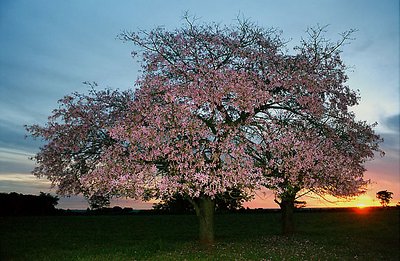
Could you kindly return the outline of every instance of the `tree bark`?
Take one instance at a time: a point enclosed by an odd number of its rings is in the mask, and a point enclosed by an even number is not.
[[[294,221],[294,217],[293,216],[295,207],[296,193],[286,193],[283,195],[279,196],[280,200],[280,203],[277,199],[273,200],[280,206],[281,212],[281,214],[282,234],[287,235],[292,235],[295,231]]]
[[[190,200],[194,206],[199,222],[199,239],[201,244],[208,247],[214,243],[214,221],[215,205],[215,201],[208,197],[203,197],[196,200]]]
[[[293,217],[294,209],[294,198],[284,198],[279,204],[281,209],[282,215],[282,233],[285,235],[292,235],[295,231],[294,221]]]

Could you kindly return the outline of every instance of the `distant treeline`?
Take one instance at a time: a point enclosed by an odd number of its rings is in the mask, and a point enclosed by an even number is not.
[[[13,192],[9,193],[0,193],[0,215],[3,216],[33,215],[50,215],[54,214],[58,211],[55,207],[58,203],[59,198],[48,193],[40,192],[40,195],[25,195]]]
[[[174,215],[185,214],[194,214],[193,210],[185,205],[177,204],[174,200],[173,205],[170,201],[168,204],[163,203],[155,205],[153,209],[143,210],[135,210],[132,208],[122,208],[118,206],[110,208],[101,208],[93,210],[72,210],[56,209],[55,207],[58,203],[59,198],[50,194],[41,192],[40,195],[24,195],[13,192],[11,193],[0,193],[0,216],[42,215],[132,215],[161,215],[170,214]],[[217,213],[277,213],[281,211],[278,209],[261,209],[263,208],[253,209],[245,208],[241,207],[236,209],[222,207],[215,212]],[[297,208],[295,212],[342,212],[353,211],[357,208]],[[371,210],[385,210],[384,208],[378,207],[370,207]],[[388,207],[387,209],[392,208],[396,208],[394,207]]]
[[[103,208],[92,210],[89,209],[85,210],[61,210],[56,214],[63,215],[78,215],[82,216],[105,215],[196,215],[192,210],[184,211],[173,211],[162,209],[140,209],[140,210],[127,207],[123,208],[117,206],[112,207]],[[352,212],[360,209],[356,207],[336,207],[331,208],[301,208],[295,209],[295,212],[299,213],[303,213],[328,212]],[[260,214],[275,213],[279,214],[281,210],[279,209],[268,209],[258,208],[254,209],[246,208],[242,208],[237,210],[221,211],[216,211],[216,214],[238,213],[243,214]],[[382,207],[367,207],[363,210],[370,211],[385,211],[388,209],[394,209],[397,207],[380,208]]]

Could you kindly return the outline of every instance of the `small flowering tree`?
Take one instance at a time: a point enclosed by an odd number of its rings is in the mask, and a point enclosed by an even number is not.
[[[352,31],[343,34],[343,39],[336,43],[332,43],[322,37],[324,27],[310,29],[308,41],[304,40],[300,46],[295,48],[299,53],[287,59],[288,76],[283,83],[280,93],[281,99],[289,101],[288,110],[275,111],[272,119],[267,112],[256,116],[253,124],[249,130],[249,135],[254,144],[249,150],[259,164],[265,168],[264,174],[267,188],[275,190],[276,194],[275,202],[282,208],[283,232],[287,234],[293,233],[293,211],[296,199],[310,192],[322,196],[327,194],[339,197],[353,197],[365,192],[365,187],[369,181],[363,179],[365,161],[374,158],[374,152],[384,153],[377,147],[381,139],[373,130],[374,124],[370,125],[365,122],[357,121],[354,114],[348,109],[352,106],[357,105],[359,98],[356,92],[352,91],[345,83],[347,79],[343,62],[340,57],[340,47],[348,38]]]
[[[266,166],[265,175],[267,183],[266,187],[275,191],[276,195],[275,201],[280,207],[282,211],[282,230],[284,234],[290,234],[294,232],[293,219],[293,211],[298,198],[311,192],[319,196],[330,195],[338,197],[349,197],[356,196],[365,192],[365,188],[369,181],[363,179],[363,174],[365,170],[363,164],[366,160],[373,157],[373,150],[370,146],[375,146],[375,136],[371,136],[370,144],[349,143],[349,140],[343,140],[333,134],[328,136],[324,135],[316,129],[309,129],[305,126],[296,133],[293,129],[288,130],[280,128],[279,132],[282,137],[271,140],[264,144],[262,150],[263,154],[259,154],[257,160],[264,166]],[[363,152],[360,145],[364,146],[369,151]],[[356,133],[359,143],[361,140],[360,133]],[[348,135],[355,134],[348,131]],[[361,126],[366,127],[363,123]]]

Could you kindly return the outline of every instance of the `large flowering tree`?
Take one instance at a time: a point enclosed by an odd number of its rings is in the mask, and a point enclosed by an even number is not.
[[[312,49],[321,49],[321,41],[309,46],[305,44],[296,49],[298,54],[288,54],[276,30],[265,30],[246,21],[239,21],[236,26],[223,27],[216,24],[196,26],[188,20],[186,25],[174,31],[167,31],[161,28],[137,33],[124,32],[120,38],[137,46],[133,54],[141,58],[143,73],[139,79],[133,97],[128,95],[122,106],[105,108],[89,103],[76,103],[67,114],[83,109],[94,115],[87,116],[93,127],[106,135],[105,146],[97,146],[87,136],[93,135],[85,120],[78,118],[71,122],[69,116],[61,118],[61,126],[53,120],[61,115],[56,113],[46,127],[33,126],[28,129],[36,136],[42,136],[49,142],[36,157],[39,163],[36,174],[46,176],[59,186],[61,192],[76,192],[70,184],[77,184],[89,195],[103,194],[145,199],[152,198],[168,199],[180,194],[192,203],[199,218],[200,240],[207,245],[214,241],[214,210],[216,197],[234,189],[249,193],[261,186],[276,189],[280,198],[285,201],[285,193],[294,189],[295,196],[305,185],[328,192],[341,191],[345,195],[353,192],[338,185],[345,184],[353,189],[363,184],[361,162],[372,155],[376,139],[370,126],[355,122],[353,115],[346,108],[357,103],[357,96],[343,84],[346,80],[340,58],[334,49],[321,55]],[[81,154],[86,156],[89,148],[99,148],[90,161],[90,168],[77,168]],[[342,165],[332,160],[328,151],[338,156]],[[333,171],[329,177],[327,170],[332,167]],[[63,104],[72,99],[67,97]]]
[[[86,176],[84,182],[95,188],[114,188],[133,197],[140,197],[144,195],[167,198],[179,193],[187,197],[194,206],[200,222],[200,241],[207,243],[213,242],[213,218],[215,197],[233,188],[250,191],[259,187],[262,177],[261,169],[256,166],[253,157],[245,153],[247,143],[243,129],[251,121],[254,110],[263,106],[270,95],[265,90],[271,82],[262,75],[258,76],[250,69],[255,56],[262,54],[268,59],[277,59],[281,43],[273,32],[244,23],[232,28],[227,27],[221,28],[217,25],[195,26],[189,23],[184,28],[171,32],[160,29],[142,33],[124,33],[121,37],[136,44],[143,57],[143,74],[136,84],[140,87],[135,93],[135,99],[130,105],[131,116],[123,124],[111,130],[113,139],[125,141],[126,146],[114,147],[104,159],[104,164],[95,171]]]

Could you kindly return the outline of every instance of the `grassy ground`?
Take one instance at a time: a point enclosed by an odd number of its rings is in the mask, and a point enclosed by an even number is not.
[[[354,212],[331,212],[295,213],[298,231],[293,237],[279,236],[279,215],[275,213],[241,214],[216,215],[216,245],[211,249],[203,249],[197,242],[197,220],[195,216],[188,215],[176,216],[172,215],[158,216],[70,216],[48,217],[0,217],[0,260],[399,260],[399,210],[375,211],[361,214]]]

